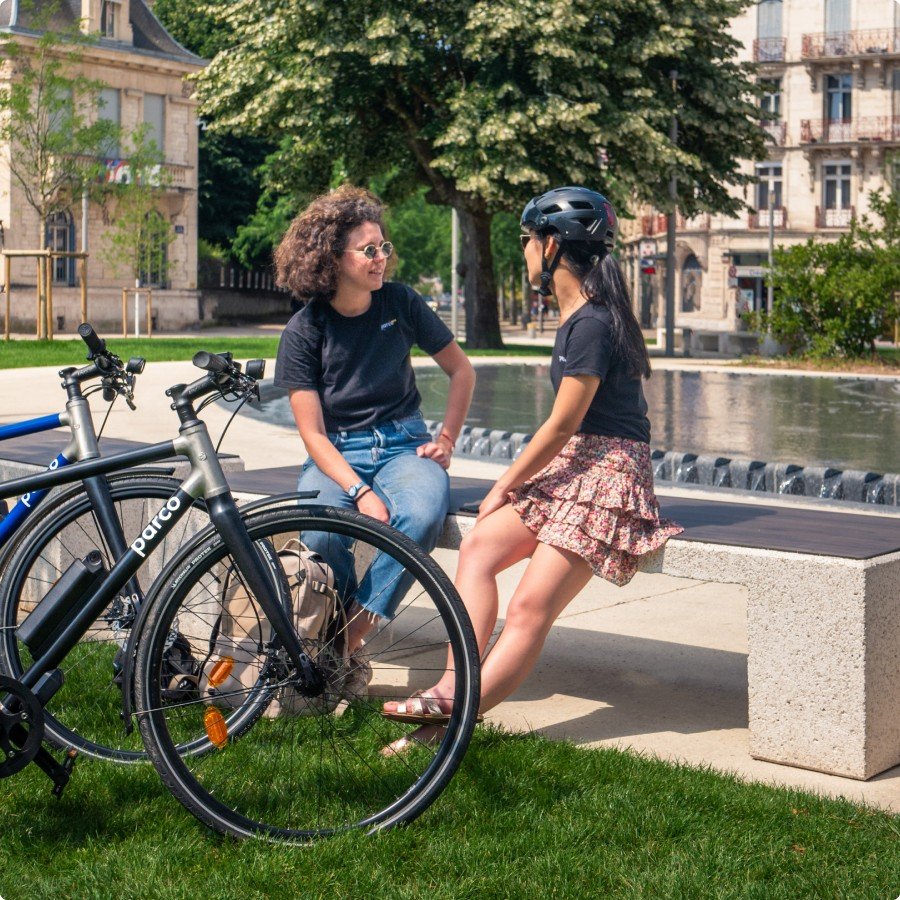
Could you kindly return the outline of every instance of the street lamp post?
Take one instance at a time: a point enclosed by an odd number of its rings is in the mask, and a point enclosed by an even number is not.
[[[667,239],[665,289],[665,324],[666,336],[664,353],[666,357],[674,357],[675,272],[677,181],[676,167],[674,161],[669,186],[669,193],[671,208],[667,217]],[[677,90],[678,71],[673,69],[670,73],[673,95],[673,110],[670,126],[670,140],[673,146],[677,146],[678,136],[678,123],[674,105],[674,97]]]
[[[459,284],[458,263],[459,225],[458,214],[455,207],[452,211],[451,226],[451,329],[454,340],[458,340],[458,296]]]
[[[774,262],[774,240],[775,192],[770,189],[768,199],[769,212],[768,235],[769,240],[768,247],[768,279],[766,313],[771,315],[773,308],[773,293],[772,274]]]

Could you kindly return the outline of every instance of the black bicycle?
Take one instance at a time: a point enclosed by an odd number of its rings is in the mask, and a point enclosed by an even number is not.
[[[1,612],[17,647],[6,657],[14,664],[0,680],[4,711],[0,719],[0,777],[10,775],[34,760],[52,776],[58,794],[68,780],[70,764],[58,764],[40,744],[46,729],[57,738],[76,732],[69,724],[93,701],[78,654],[108,627],[110,604],[187,518],[208,515],[208,520],[156,576],[128,634],[120,674],[121,712],[127,729],[136,718],[147,752],[169,788],[188,809],[214,829],[237,836],[301,841],[353,827],[376,830],[416,818],[438,795],[458,767],[474,728],[479,696],[479,667],[475,640],[465,609],[447,576],[421,548],[394,529],[352,511],[301,505],[310,495],[289,494],[238,509],[195,403],[225,397],[244,402],[256,392],[263,361],[248,362],[246,373],[227,355],[198,353],[193,362],[209,373],[189,385],[176,385],[168,392],[181,422],[177,439],[1,485],[0,494],[9,495],[184,454],[190,462],[190,473],[134,534],[127,551],[108,570],[100,554],[87,547],[51,586],[39,573],[43,554],[20,549],[9,562]],[[347,690],[360,665],[343,650],[347,615],[333,617],[336,624],[311,638],[298,633],[293,622],[295,584],[282,563],[281,549],[312,531],[329,535],[325,561],[333,553],[351,554],[351,577],[333,589],[344,610],[353,609],[354,592],[379,553],[391,554],[403,572],[404,595],[394,619],[366,640],[363,661],[372,673],[367,690]],[[382,755],[382,748],[416,727],[383,718],[382,703],[431,685],[445,666],[450,651],[455,674],[454,709],[440,742],[401,755]],[[77,520],[77,502],[44,523],[43,533],[52,544],[61,521]],[[226,623],[241,645],[240,658],[222,652],[220,638]],[[22,597],[31,590],[42,597],[27,615]],[[64,680],[75,703],[56,704]],[[83,738],[91,723],[80,722],[77,733]]]

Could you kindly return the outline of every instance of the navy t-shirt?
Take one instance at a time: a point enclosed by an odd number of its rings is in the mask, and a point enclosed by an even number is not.
[[[359,430],[387,420],[403,418],[417,413],[421,401],[410,360],[410,348],[415,344],[432,356],[452,342],[451,332],[418,294],[407,286],[388,282],[372,294],[372,303],[365,313],[352,317],[341,315],[328,302],[312,301],[289,320],[281,337],[275,368],[274,385],[290,389],[315,389],[320,396],[326,432]]]
[[[642,389],[641,378],[629,377],[624,361],[615,350],[611,325],[611,314],[606,307],[587,303],[581,307],[558,329],[551,366],[551,380],[556,393],[564,376],[585,375],[600,376],[601,383],[577,432],[582,433],[626,438],[650,443],[650,424],[647,414],[648,407]]]

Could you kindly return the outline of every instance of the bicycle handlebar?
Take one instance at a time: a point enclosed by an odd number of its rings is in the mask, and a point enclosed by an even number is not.
[[[194,356],[192,360],[194,366],[216,374],[221,374],[230,373],[234,365],[226,356],[205,351],[199,351]]]
[[[200,351],[193,356],[193,364],[210,373],[189,384],[177,384],[166,390],[166,395],[173,398],[172,408],[177,412],[184,425],[196,420],[196,414],[193,409],[193,402],[207,395],[218,393],[222,395],[258,393],[257,381],[263,377],[265,369],[265,360],[252,360],[247,363],[247,373],[242,372],[241,364],[233,360],[231,352],[217,354],[204,351]]]
[[[78,326],[78,333],[87,346],[92,356],[98,356],[106,353],[106,342],[99,337],[90,323],[84,323]]]

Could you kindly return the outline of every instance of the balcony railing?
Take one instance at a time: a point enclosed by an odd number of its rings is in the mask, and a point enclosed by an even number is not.
[[[869,142],[882,142],[895,143],[900,142],[900,116],[872,116],[851,120],[801,120],[801,144],[821,144]]]
[[[759,38],[754,40],[753,45],[753,60],[756,62],[784,62],[786,53],[786,38]]]
[[[786,122],[782,121],[762,121],[762,126],[768,134],[771,141],[777,146],[783,146],[786,141]]]
[[[749,229],[769,229],[771,220],[773,228],[782,229],[787,226],[787,209],[783,207],[775,207],[771,210],[760,210],[749,214],[748,225]]]
[[[882,55],[900,54],[900,29],[890,28],[883,28],[831,33],[804,34],[802,40],[801,57],[806,60],[828,59]]]
[[[847,208],[839,208],[833,209],[816,207],[816,225],[820,228],[848,228],[855,215],[855,206]]]
[[[676,231],[703,231],[709,229],[710,217],[708,213],[701,213],[688,219],[679,213],[676,216]],[[667,228],[667,215],[662,213],[641,216],[641,226],[643,234],[649,236],[666,233]]]

